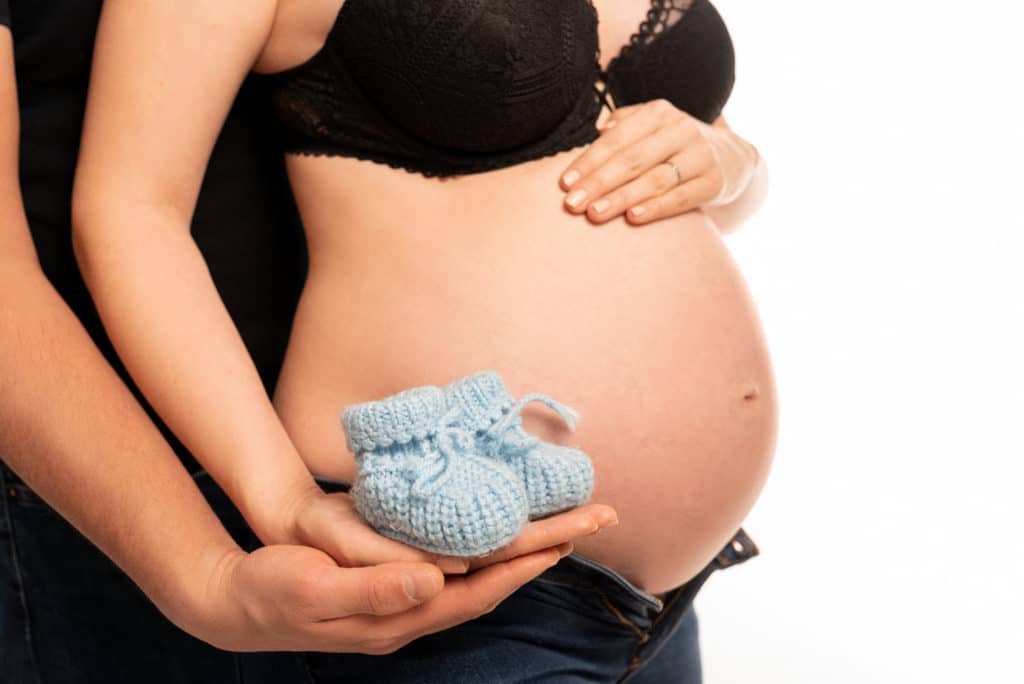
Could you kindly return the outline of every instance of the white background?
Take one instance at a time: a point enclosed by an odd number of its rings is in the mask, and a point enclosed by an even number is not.
[[[1024,682],[1024,506],[1021,502],[1024,448],[1024,12],[1009,0],[852,2],[817,0],[716,0],[736,43],[738,79],[726,115],[736,130],[759,146],[771,169],[773,188],[763,211],[727,240],[749,281],[768,335],[780,388],[781,428],[774,472],[746,527],[762,548],[762,557],[713,577],[698,600],[707,684],[755,683]]]

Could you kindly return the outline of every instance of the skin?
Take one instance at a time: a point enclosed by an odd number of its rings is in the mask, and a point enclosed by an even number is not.
[[[115,0],[105,5],[75,197],[75,250],[114,344],[151,402],[231,495],[264,538],[290,538],[319,518],[301,463],[319,474],[350,480],[355,471],[336,420],[340,407],[421,384],[440,384],[485,367],[500,369],[514,395],[540,389],[581,410],[584,422],[571,438],[540,411],[526,411],[526,427],[546,439],[576,443],[591,455],[598,473],[594,500],[612,504],[629,524],[576,544],[578,549],[651,591],[664,591],[689,579],[721,548],[749,510],[767,475],[774,439],[774,384],[755,310],[719,236],[720,225],[737,225],[758,203],[763,171],[752,148],[720,121],[706,129],[657,102],[622,114],[581,159],[581,149],[501,170],[440,181],[357,160],[335,157],[288,157],[288,169],[307,232],[311,268],[273,407],[256,389],[258,380],[186,229],[209,149],[239,84],[249,70],[276,71],[302,62],[319,49],[337,14],[339,1],[190,3],[172,8],[156,2]],[[671,188],[631,198],[633,221],[579,204],[598,229],[563,207],[579,182],[591,188],[590,203],[664,169],[671,157],[684,173],[685,202]],[[631,0],[629,21],[602,21],[603,55],[612,55],[608,35],[628,35],[648,6]],[[637,232],[636,201],[669,218]],[[625,9],[598,1],[602,18]],[[574,183],[564,179],[571,167],[582,171]]]
[[[604,123],[601,138],[574,161],[560,179],[561,186],[567,193],[565,205],[570,213],[586,215],[594,224],[601,224],[621,216],[633,226],[639,227],[695,210],[704,210],[723,233],[732,230],[757,207],[767,190],[767,175],[755,147],[732,132],[722,116],[709,125],[677,109],[665,99],[639,105],[618,107]]]
[[[445,578],[435,563],[401,562],[346,569],[319,549],[295,545],[273,545],[247,555],[232,541],[175,455],[41,271],[22,204],[18,176],[18,120],[12,39],[7,27],[0,27],[0,328],[6,332],[0,351],[0,389],[15,400],[0,403],[0,451],[6,464],[126,572],[168,618],[184,630],[215,645],[236,650],[304,650],[388,652],[417,637],[481,615],[570,550],[569,539],[594,532],[609,520],[592,509],[531,526],[514,544],[473,567],[482,569],[466,576]]]

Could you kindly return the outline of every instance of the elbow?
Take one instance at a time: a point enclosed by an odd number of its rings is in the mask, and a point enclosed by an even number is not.
[[[138,277],[140,263],[154,266],[166,259],[169,254],[185,248],[184,243],[194,248],[190,233],[191,218],[180,203],[173,203],[161,197],[153,198],[136,189],[129,191],[118,188],[131,185],[109,177],[95,182],[80,174],[72,193],[71,237],[73,252],[83,279],[96,302],[113,294],[121,286],[113,284],[130,275]]]
[[[97,281],[102,274],[119,264],[127,252],[131,250],[129,228],[138,224],[140,208],[125,200],[124,194],[113,190],[111,182],[93,182],[87,177],[83,180],[80,173],[73,188],[71,207],[71,239],[73,252],[83,279],[95,298]]]
[[[96,199],[99,193],[88,191],[88,185],[76,180],[72,196],[71,235],[73,252],[84,281],[91,287],[91,281],[95,273],[94,267],[101,237],[103,223],[101,218],[105,213],[104,203]]]

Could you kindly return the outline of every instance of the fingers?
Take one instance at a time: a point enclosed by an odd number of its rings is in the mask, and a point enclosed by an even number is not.
[[[640,226],[706,206],[731,202],[750,176],[748,158],[752,155],[733,149],[743,146],[731,137],[677,109],[670,102],[660,100],[617,110],[606,121],[599,138],[570,165],[559,181],[566,192],[566,210],[576,214],[585,214],[592,223],[600,224],[624,215],[629,224]]]
[[[332,568],[324,570],[309,580],[314,585],[311,595],[317,597],[316,603],[310,607],[310,617],[314,620],[330,620],[355,615],[368,615],[385,616],[406,612],[438,596],[444,588],[445,580],[440,570],[432,564],[420,563],[387,563],[379,566],[356,568]]]
[[[626,212],[626,218],[630,224],[638,226],[647,224],[662,218],[678,215],[698,208],[715,196],[718,191],[714,179],[703,176],[685,183],[663,195],[651,198],[638,205],[631,208]]]
[[[339,568],[326,553],[306,546],[275,545],[241,556],[226,569],[222,581],[217,581],[228,605],[227,616],[213,621],[217,628],[207,638],[233,650],[309,650],[343,652],[388,653],[424,634],[439,631],[482,615],[560,559],[560,551],[549,549],[495,565],[466,576],[446,578],[435,565],[426,563],[392,563],[366,568]]]
[[[432,600],[404,613],[387,616],[363,615],[336,622],[341,634],[348,634],[354,628],[366,636],[360,648],[362,652],[377,654],[390,653],[416,638],[455,626],[491,611],[503,600],[560,560],[560,554],[553,550],[545,550],[486,568],[463,577],[456,577],[448,580],[442,593]],[[331,629],[331,623],[325,623],[324,628]]]
[[[659,171],[658,167],[663,165],[671,151],[686,150],[691,138],[685,128],[675,126],[660,129],[645,138],[623,148],[614,154],[596,170],[578,182],[567,196],[566,203],[572,213],[586,213],[591,217],[610,216],[611,200],[608,195],[614,192],[624,190],[626,185],[653,171]],[[665,190],[677,181],[674,173],[667,167],[672,174],[656,173],[651,177],[660,181],[659,185]],[[592,201],[573,205],[574,193],[581,193]],[[688,155],[675,155],[688,160]]]
[[[649,170],[638,178],[615,189],[591,204],[587,210],[587,218],[594,223],[600,224],[620,216],[628,210],[656,197],[666,194],[681,184],[696,178],[704,171],[704,163],[698,154],[680,154],[667,161],[664,160],[654,164]]]
[[[438,631],[476,617],[491,611],[503,600],[527,583],[557,563],[562,557],[560,551],[548,549],[485,568],[464,577],[452,578],[442,595],[419,609],[424,615],[409,617],[423,618],[420,624],[421,634]]]
[[[302,515],[300,543],[325,550],[339,565],[351,567],[366,566],[392,562],[433,562],[446,573],[464,573],[468,568],[468,563],[465,559],[443,558],[384,537],[368,526],[357,513],[350,497],[345,494],[334,494],[325,496]]]
[[[445,574],[463,574],[469,569],[469,560],[460,558],[444,557],[412,547],[397,541],[384,537],[361,521],[359,523],[334,530],[335,543],[339,550],[339,555],[344,555],[347,561],[339,564],[355,567],[368,566],[394,562],[427,562],[435,564]]]
[[[594,188],[589,184],[580,184],[617,154],[627,150],[637,142],[651,135],[663,126],[665,113],[658,105],[650,104],[617,110],[610,121],[615,123],[611,128],[607,122],[601,136],[593,143],[571,164],[560,180],[563,189],[568,192],[566,204],[570,211],[580,212],[585,210],[588,199],[594,199]]]
[[[467,559],[439,556],[382,536],[360,520],[357,524],[348,525],[333,530],[333,541],[339,555],[346,559],[338,564],[353,567],[370,566],[392,562],[426,562],[433,563],[445,574],[464,574],[470,566]]]
[[[437,556],[434,561],[435,565],[446,575],[463,574],[469,571],[471,564],[470,559],[457,557]]]
[[[623,115],[610,131],[607,125],[600,138],[572,164],[561,180],[568,192],[564,201],[569,212],[579,214],[585,213],[593,221],[599,223],[621,215],[625,208],[654,195],[666,192],[681,180],[685,181],[715,166],[713,153],[698,124],[692,117],[675,109],[671,104],[663,104],[659,101],[645,105]],[[658,168],[670,157],[679,166],[689,167],[681,178],[677,178],[670,167]]]
[[[575,539],[593,534],[605,527],[617,524],[618,520],[617,515],[610,506],[592,504],[534,522],[530,522],[512,543],[487,556],[473,560],[472,567],[479,568],[488,566],[543,549],[557,547],[568,544]]]

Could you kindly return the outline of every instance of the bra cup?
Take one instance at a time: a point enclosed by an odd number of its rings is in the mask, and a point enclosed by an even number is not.
[[[332,50],[379,115],[421,142],[439,148],[475,153],[493,153],[515,149],[544,139],[570,115],[598,72],[596,18],[588,0],[350,0]]]
[[[667,99],[680,109],[707,123],[713,122],[721,113],[730,96],[735,80],[735,53],[730,35],[722,17],[709,0],[693,0],[684,11],[683,18],[670,25],[650,29],[650,34],[624,49],[607,67],[607,86],[614,100],[621,103],[644,102],[660,98]],[[688,3],[675,0],[667,6],[681,6]]]

